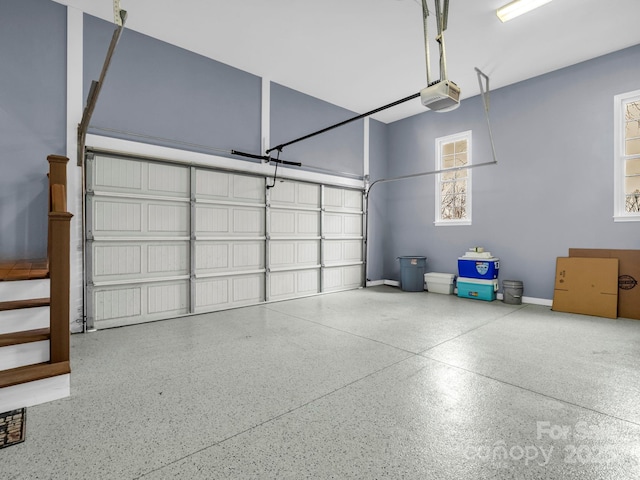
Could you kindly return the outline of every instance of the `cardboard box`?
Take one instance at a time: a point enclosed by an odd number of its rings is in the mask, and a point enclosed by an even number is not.
[[[614,258],[600,258],[558,257],[557,261],[553,303],[552,310],[557,311],[583,314],[613,318],[617,318],[618,289],[618,260]]]
[[[618,316],[626,318],[640,319],[640,250],[591,249],[585,249],[571,248],[569,251],[569,257],[608,258],[617,258],[619,262],[618,293]]]

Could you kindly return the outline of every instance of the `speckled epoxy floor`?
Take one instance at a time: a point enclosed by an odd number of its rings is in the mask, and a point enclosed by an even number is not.
[[[28,409],[27,441],[0,451],[0,479],[351,479],[640,479],[640,322],[555,313],[542,306],[510,306],[497,302],[487,303],[427,293],[407,293],[391,287],[378,287],[72,336],[72,397]]]

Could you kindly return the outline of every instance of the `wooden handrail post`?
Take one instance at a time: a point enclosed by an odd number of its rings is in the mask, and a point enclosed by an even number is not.
[[[50,212],[49,217],[51,254],[49,259],[50,279],[50,363],[69,361],[70,356],[70,308],[69,301],[70,279],[70,223],[73,216],[70,212]]]
[[[63,185],[66,192],[67,182],[67,164],[69,160],[67,157],[56,155],[50,155],[46,158],[49,164],[48,183],[48,212],[52,211],[51,189],[52,185],[56,184]],[[51,242],[51,227],[49,223],[48,229],[47,248],[47,261],[51,256],[52,251]]]
[[[50,171],[49,174],[49,180],[50,184],[58,184],[67,185],[67,164],[69,160],[67,157],[56,155],[50,155],[46,158],[49,164]]]

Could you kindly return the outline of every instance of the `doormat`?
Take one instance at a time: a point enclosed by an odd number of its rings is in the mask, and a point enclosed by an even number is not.
[[[25,440],[26,422],[26,408],[22,408],[0,414],[0,449],[23,442]]]

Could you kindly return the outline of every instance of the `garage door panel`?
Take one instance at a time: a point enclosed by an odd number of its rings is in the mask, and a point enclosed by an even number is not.
[[[271,234],[273,237],[282,236],[320,236],[320,212],[288,210],[270,209],[270,220]]]
[[[148,277],[163,277],[189,274],[189,241],[163,243],[153,242],[119,242],[92,242],[88,251],[88,260],[89,275],[94,283],[106,281],[140,279]]]
[[[263,242],[237,242],[233,244],[232,267],[234,270],[247,269],[259,269],[264,268],[264,246]]]
[[[233,198],[241,201],[245,200],[251,202],[259,202],[264,203],[265,197],[265,182],[264,178],[244,176],[234,175],[233,180]]]
[[[185,275],[189,274],[189,242],[186,241],[177,243],[147,244],[147,270],[150,275]]]
[[[90,287],[89,292],[91,307],[94,316],[93,320],[96,328],[106,328],[122,325],[140,323],[165,318],[169,318],[188,313],[189,289],[189,281],[186,279],[164,282],[116,286],[106,286]]]
[[[339,263],[351,263],[363,261],[363,250],[361,240],[327,240],[324,245],[324,264]]]
[[[90,250],[92,258],[90,265],[93,280],[98,281],[115,277],[119,278],[132,276],[137,277],[142,276],[142,246],[138,244],[105,244],[96,242]]]
[[[140,160],[97,155],[88,164],[88,174],[91,180],[90,189],[104,193],[123,193],[135,195],[157,195],[173,197],[188,197],[190,189],[189,167],[184,166],[152,162]]]
[[[256,207],[244,207],[221,205],[197,205],[196,210],[196,224],[195,229],[196,235],[210,234],[217,236],[245,236],[248,234],[254,236],[263,236],[265,231],[264,218],[265,215],[264,208]]]
[[[196,243],[195,250],[196,259],[195,268],[197,274],[229,272],[247,270],[259,270],[265,268],[264,249],[264,241],[201,241]]]
[[[174,194],[184,197],[188,197],[190,190],[190,173],[188,168],[179,166],[154,163],[148,163],[148,191],[152,194],[157,194],[165,196],[170,196]]]
[[[143,210],[143,206],[138,203],[120,199],[102,198],[88,197],[89,209],[88,213],[91,227],[91,232],[95,235],[105,234],[112,235],[141,234],[143,231],[143,220],[142,216]]]
[[[343,233],[346,235],[354,235],[361,236],[363,232],[362,217],[361,215],[344,215],[343,222]]]
[[[142,315],[142,286],[126,286],[124,287],[101,287],[93,289],[93,294],[95,318],[95,322],[100,322],[125,318],[136,318]]]
[[[320,279],[320,269],[311,269],[309,270],[301,270],[281,272],[274,272],[269,275],[269,296],[270,300],[278,300],[319,293]]]
[[[264,275],[260,274],[253,274],[249,275],[243,275],[197,279],[195,283],[195,312],[201,312],[211,311],[240,306],[256,304],[264,301]]]
[[[150,203],[148,206],[148,233],[156,233],[182,235],[187,235],[190,233],[189,224],[190,204],[185,204]]]
[[[278,206],[304,208],[320,208],[320,186],[318,185],[300,182],[288,181],[279,181],[276,185],[270,192],[270,201],[271,205]]]
[[[195,285],[195,306],[196,312],[209,311],[211,310],[225,308],[230,306],[229,295],[229,278],[213,278],[209,279],[198,280]]]
[[[234,305],[241,305],[258,303],[264,300],[264,276],[261,274],[237,277],[232,277],[231,280],[233,288],[232,300]]]
[[[152,284],[147,286],[147,311],[149,315],[158,314],[165,316],[169,316],[188,313],[189,289],[188,281],[182,281],[177,283]]]
[[[358,213],[362,211],[362,193],[357,190],[353,190],[330,187],[325,187],[324,194],[324,206],[331,210],[349,211]]]
[[[161,202],[154,200],[138,200],[134,201],[126,199],[95,196],[88,196],[88,223],[91,227],[88,234],[98,237],[157,236],[189,236],[188,218],[190,205],[184,202]]]
[[[263,204],[265,197],[265,179],[261,177],[257,177],[200,169],[196,169],[196,178],[195,193],[197,198],[218,201],[257,203]]]
[[[203,198],[210,198],[227,199],[230,197],[231,185],[231,177],[228,173],[197,169],[196,172],[196,196]]]
[[[196,255],[196,272],[210,272],[223,271],[230,268],[229,243],[227,242],[198,242],[195,247]]]
[[[216,207],[212,206],[196,206],[196,226],[195,228],[196,234],[209,233],[218,233],[229,234],[233,233],[231,229],[231,225],[229,208],[221,206]]]
[[[354,266],[334,267],[324,269],[322,278],[324,291],[329,292],[357,288],[362,286],[363,270],[362,265],[358,265]]]
[[[270,265],[275,268],[291,267],[298,266],[315,266],[320,264],[320,251],[319,242],[315,240],[274,240],[269,243]]]
[[[264,235],[264,209],[259,209],[233,208],[233,232],[240,234],[251,234]]]
[[[362,216],[359,214],[333,213],[324,213],[324,229],[323,233],[327,235],[338,236],[362,236]]]
[[[140,193],[142,190],[142,172],[143,166],[142,162],[136,160],[96,156],[93,163],[93,179],[92,183],[94,188],[107,191],[124,191]]]

